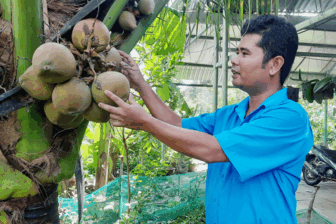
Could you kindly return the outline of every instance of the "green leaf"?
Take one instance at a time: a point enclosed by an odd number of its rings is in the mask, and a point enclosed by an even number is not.
[[[317,92],[312,93],[314,94],[314,99],[317,103],[322,104],[323,98],[323,93],[321,90]]]
[[[90,153],[89,146],[86,144],[82,144],[81,147],[81,151],[83,159],[85,159],[89,157]]]
[[[149,27],[144,38],[144,42],[149,45],[152,45],[153,50],[152,55],[167,55],[178,50],[183,50],[185,42],[186,36],[186,18],[184,15],[181,19],[180,15],[176,16],[176,11],[169,8],[164,8],[158,16],[163,19],[156,18],[153,23],[151,27]]]
[[[332,77],[327,77],[323,79],[316,83],[314,87],[314,93],[316,93],[323,89],[325,86],[329,85],[332,81]]]
[[[306,93],[306,98],[309,103],[312,103],[314,100],[314,94],[313,89],[315,84],[312,84],[307,88]]]
[[[157,93],[160,97],[162,101],[168,101],[170,97],[169,83],[168,85],[168,83],[164,83],[163,82],[162,87],[157,88]]]

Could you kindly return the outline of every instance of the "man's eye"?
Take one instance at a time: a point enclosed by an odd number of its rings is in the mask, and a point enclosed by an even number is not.
[[[248,55],[248,53],[246,52],[242,52],[243,55]]]

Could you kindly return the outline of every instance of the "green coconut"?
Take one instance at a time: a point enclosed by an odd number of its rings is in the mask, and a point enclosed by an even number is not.
[[[64,129],[72,129],[76,128],[81,124],[84,119],[83,115],[82,114],[78,114],[80,115],[77,115],[75,119],[68,123],[62,124],[57,125],[61,127]]]
[[[109,105],[116,106],[118,106],[111,99],[107,97],[104,93],[105,90],[109,90],[120,98],[125,101],[128,100],[130,92],[130,85],[128,80],[122,73],[114,71],[110,71],[102,73],[97,77],[97,79],[92,85],[92,90],[91,88],[93,98],[97,104],[101,102]]]
[[[39,100],[47,100],[51,98],[53,90],[55,86],[54,84],[46,83],[42,80],[40,76],[38,76],[38,67],[34,66],[30,66],[19,78],[19,82],[22,88],[31,96]]]
[[[92,101],[91,106],[85,111],[83,113],[84,118],[90,121],[92,121],[98,123],[105,123],[109,121],[110,117],[110,113],[107,111],[99,107],[97,103],[94,101]]]
[[[39,46],[35,51],[33,55],[32,62],[33,66],[40,68],[38,74],[43,81],[47,83],[61,83],[66,81],[70,79],[75,75],[76,69],[76,61],[73,55],[69,49],[61,44],[55,43],[46,43]]]

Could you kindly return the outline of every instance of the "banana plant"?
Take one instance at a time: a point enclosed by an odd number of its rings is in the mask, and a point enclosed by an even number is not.
[[[57,192],[58,183],[73,176],[74,171],[80,148],[89,121],[84,120],[78,128],[69,130],[55,130],[43,114],[43,106],[37,101],[31,105],[0,118],[0,223],[24,223],[24,220],[31,222],[36,222],[59,223]],[[5,20],[11,24],[13,40],[13,49],[16,68],[14,72],[5,71],[5,79],[18,79],[31,64],[32,56],[36,48],[42,44],[40,38],[43,34],[42,0],[23,1],[19,0],[0,0],[2,15],[1,20]],[[150,25],[159,12],[158,10],[150,16],[151,20],[144,21],[136,39],[130,34],[129,42],[134,46],[144,32]],[[116,21],[123,8],[115,6],[116,10],[112,10],[114,14],[107,15],[112,21]],[[12,85],[0,86],[6,91],[12,88],[15,82],[5,82]],[[167,1],[160,1],[158,9],[162,9]],[[121,4],[127,5],[128,0],[117,0]],[[124,52],[129,53],[134,47],[128,47]],[[41,212],[35,207],[48,210],[48,212]]]

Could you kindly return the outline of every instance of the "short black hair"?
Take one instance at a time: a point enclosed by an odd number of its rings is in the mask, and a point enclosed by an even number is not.
[[[280,74],[280,83],[282,87],[289,73],[295,58],[297,52],[298,46],[298,35],[296,30],[294,26],[286,20],[277,16],[273,15],[262,15],[255,18],[246,21],[243,26],[241,30],[241,36],[249,34],[260,34],[262,37],[257,46],[263,49],[264,55],[263,62],[263,66],[273,58],[277,56],[282,56],[284,59],[284,64],[281,69]]]

